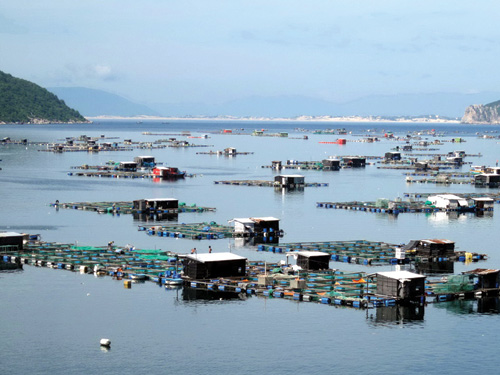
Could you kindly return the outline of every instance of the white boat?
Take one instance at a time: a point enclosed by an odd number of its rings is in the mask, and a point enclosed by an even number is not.
[[[183,283],[183,279],[181,278],[165,278],[165,285],[182,285]]]

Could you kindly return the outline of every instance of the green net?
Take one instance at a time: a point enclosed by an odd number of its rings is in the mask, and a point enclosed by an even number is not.
[[[440,284],[434,285],[433,289],[435,293],[445,293],[466,292],[474,290],[474,286],[469,276],[465,275],[455,275],[453,276],[449,276],[447,282]]]

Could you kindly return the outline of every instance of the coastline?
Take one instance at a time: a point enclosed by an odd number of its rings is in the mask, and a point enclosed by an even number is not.
[[[394,123],[440,123],[461,124],[460,120],[456,119],[417,117],[408,117],[386,118],[375,116],[364,117],[360,116],[337,117],[329,116],[302,116],[290,118],[254,117],[219,116],[213,117],[205,117],[201,116],[197,117],[174,117],[148,116],[144,115],[127,117],[128,116],[113,116],[104,115],[100,116],[85,116],[89,121],[108,120],[129,120],[142,121],[146,120],[157,121],[225,121],[232,122],[236,121],[247,122],[256,122],[260,121],[265,122],[321,122],[332,123],[355,122],[380,123],[385,123],[389,122]]]

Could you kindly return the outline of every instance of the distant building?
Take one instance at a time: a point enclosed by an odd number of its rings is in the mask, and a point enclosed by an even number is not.
[[[235,234],[241,234],[262,235],[265,233],[276,233],[277,235],[280,230],[279,223],[280,219],[272,217],[258,217],[254,218],[235,218],[229,221],[229,223],[234,223],[235,229]]]
[[[136,162],[138,167],[142,167],[151,168],[156,166],[155,157],[153,156],[138,156],[134,158],[134,162]]]
[[[162,211],[168,211],[177,212],[179,207],[178,203],[178,199],[172,198],[156,198],[152,199],[142,199],[133,201],[133,208],[135,212],[142,213]]]
[[[437,208],[444,209],[459,210],[464,209],[464,210],[469,208],[469,204],[465,198],[456,195],[450,194],[440,194],[438,195],[434,195],[428,196],[427,201],[428,201]]]
[[[487,173],[483,173],[481,174],[475,175],[474,180],[474,184],[477,186],[495,187],[499,187],[500,185],[500,176],[499,174]]]
[[[362,157],[350,156],[346,156],[342,158],[343,163],[346,167],[357,168],[362,168],[366,166],[366,158]]]
[[[322,160],[323,168],[324,171],[336,171],[340,170],[341,159],[337,159],[329,158],[330,159],[326,159]]]
[[[302,175],[279,175],[274,178],[275,183],[282,187],[292,188],[297,187],[304,187],[305,181],[305,177]]]

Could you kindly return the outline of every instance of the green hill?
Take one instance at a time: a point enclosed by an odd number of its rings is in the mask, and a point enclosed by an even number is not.
[[[17,78],[0,71],[0,123],[59,123],[88,122],[79,112],[69,107],[55,95],[43,88],[31,82]]]

